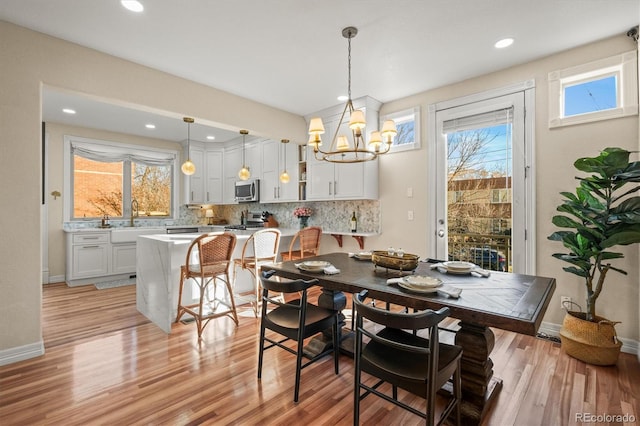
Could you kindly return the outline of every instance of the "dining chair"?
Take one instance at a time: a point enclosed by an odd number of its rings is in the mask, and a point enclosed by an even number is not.
[[[229,273],[232,254],[236,244],[236,237],[233,233],[219,234],[210,233],[201,235],[192,241],[187,251],[185,264],[181,266],[177,314],[175,322],[177,323],[184,314],[189,314],[194,318],[197,325],[198,338],[201,339],[203,329],[211,319],[227,315],[238,325],[238,320]],[[184,286],[189,280],[195,281],[199,288],[199,297],[197,303],[183,304],[182,298]],[[226,292],[223,296],[218,296],[217,285],[218,281],[224,282]]]
[[[306,281],[301,279],[292,281],[273,276],[275,271],[266,271],[261,275],[262,291],[262,302],[258,370],[257,377],[261,380],[262,372],[264,351],[273,347],[278,347],[296,355],[296,362],[294,396],[294,402],[298,402],[300,385],[301,370],[320,359],[325,355],[333,352],[335,374],[339,374],[339,364],[338,319],[339,311],[323,308],[308,302],[307,290],[311,287],[318,284],[318,280],[314,279]],[[327,329],[332,329],[333,344],[322,352],[313,356],[303,364],[304,353],[303,348],[304,340]],[[277,293],[300,293],[300,298],[285,303],[281,299],[270,297],[270,292]],[[281,335],[284,339],[266,336],[267,329]],[[290,340],[297,342],[294,349],[284,343]]]
[[[322,233],[322,227],[306,227],[297,232],[294,236],[289,246],[289,251],[281,253],[282,261],[297,260],[318,255],[320,242]]]
[[[252,306],[257,319],[261,297],[261,289],[259,272],[262,265],[270,263],[276,262],[278,254],[281,232],[277,229],[269,228],[254,232],[247,240],[243,247],[240,258],[234,260],[234,292],[240,303],[245,303],[248,301]],[[237,269],[238,267],[251,273],[254,279],[254,289],[248,292],[237,293],[236,281],[237,283]]]
[[[356,309],[356,336],[354,362],[354,426],[359,424],[360,401],[372,393],[425,419],[428,425],[441,424],[453,413],[455,423],[460,426],[461,383],[460,366],[462,351],[461,346],[439,343],[438,324],[449,315],[449,308],[444,307],[437,311],[425,310],[411,313],[403,312],[395,312],[378,308],[366,302],[367,290],[353,296]],[[435,408],[436,392],[451,380],[453,385],[453,391],[437,422],[435,420]],[[426,411],[421,411],[397,399],[398,387],[426,399]],[[384,328],[375,333],[363,327],[364,318]],[[362,380],[362,371],[379,379],[374,385],[367,385]],[[386,382],[392,385],[392,396],[380,391],[379,387]],[[428,330],[428,339],[414,334],[412,330]],[[364,343],[365,336],[369,342]]]

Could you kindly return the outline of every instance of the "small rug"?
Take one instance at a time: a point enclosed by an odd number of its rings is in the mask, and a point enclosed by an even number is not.
[[[126,279],[116,280],[112,281],[108,281],[94,284],[96,288],[96,289],[101,290],[111,288],[126,286],[131,285],[135,285],[136,283],[136,279],[134,278],[128,278]]]

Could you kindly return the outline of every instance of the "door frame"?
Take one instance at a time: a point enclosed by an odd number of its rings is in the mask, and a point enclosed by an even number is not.
[[[524,93],[524,108],[525,112],[524,129],[524,152],[525,184],[524,209],[524,249],[526,253],[518,267],[520,273],[535,275],[536,269],[536,209],[535,140],[534,136],[535,122],[535,80],[528,80],[507,86],[428,105],[427,128],[427,153],[429,170],[437,170],[437,148],[438,140],[436,115],[438,111],[466,105],[520,92]],[[427,248],[429,257],[436,257],[437,249],[437,205],[445,202],[445,194],[438,191],[436,179],[429,175],[427,184],[428,194],[434,194],[436,202],[430,203],[427,209]]]

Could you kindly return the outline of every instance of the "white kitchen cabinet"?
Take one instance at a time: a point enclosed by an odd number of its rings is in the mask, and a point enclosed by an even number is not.
[[[340,199],[344,200],[367,199],[378,199],[378,159],[359,163],[332,163],[316,159],[312,148],[308,146],[306,156],[306,199],[311,200],[329,200]],[[344,105],[342,105],[307,116],[307,122],[313,117],[321,116],[325,129],[322,144],[322,148],[329,150],[337,127],[340,127],[340,134],[349,135],[350,142],[353,143],[348,123],[349,119],[348,114],[341,123],[340,119]],[[380,103],[369,97],[365,97],[353,101],[355,108],[363,110],[367,121],[366,135],[378,128],[378,112]]]
[[[215,150],[206,150],[206,174],[205,197],[205,202],[208,204],[221,204],[223,201],[223,164],[224,154],[222,150],[217,149]]]
[[[136,269],[136,243],[125,243],[121,244],[112,244],[112,265],[111,272],[114,274],[118,274],[135,273]]]
[[[224,170],[223,174],[224,178],[223,185],[223,204],[233,204],[237,203],[235,199],[235,183],[238,179],[238,173],[242,165],[242,151],[241,146],[239,147],[225,148],[224,155]]]
[[[284,144],[278,141],[266,140],[261,143],[262,151],[262,170],[260,202],[277,202],[296,201],[298,198],[298,188],[296,182],[298,182],[297,151],[298,145],[291,142]],[[282,183],[279,178],[285,166],[291,180],[287,183]],[[284,152],[286,149],[286,166]]]
[[[205,151],[203,147],[195,146],[192,144],[190,149],[190,153],[186,154],[189,159],[195,164],[195,173],[192,175],[187,177],[188,183],[188,196],[187,203],[203,203],[205,199]]]
[[[66,282],[70,284],[75,280],[100,276],[108,275],[110,267],[110,252],[109,231],[97,232],[86,232],[71,233],[67,234]]]
[[[210,148],[206,147],[202,144],[192,143],[190,157],[196,168],[195,173],[187,178],[188,185],[187,190],[187,198],[186,203],[199,204],[218,204],[223,202],[223,196],[222,192],[223,184],[223,169],[224,151],[220,148]]]

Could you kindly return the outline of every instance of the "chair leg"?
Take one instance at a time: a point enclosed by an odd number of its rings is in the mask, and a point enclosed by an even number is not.
[[[298,403],[299,397],[300,379],[302,366],[303,348],[303,344],[304,342],[302,338],[298,338],[297,344],[296,367],[295,385],[294,394],[294,402]]]
[[[461,426],[461,404],[462,400],[461,385],[461,362],[459,359],[457,363],[457,368],[454,373],[453,380],[453,389],[454,395],[457,401],[456,403],[455,412],[456,419],[455,420],[457,426]]]
[[[225,284],[229,295],[231,306],[232,313],[232,318],[236,325],[237,326],[239,325],[239,321],[238,319],[233,290],[230,283],[229,276],[230,275],[226,274],[226,279]]]
[[[258,367],[258,376],[257,374],[258,379],[261,379],[262,368],[263,362],[263,358],[265,342],[265,326],[263,321],[261,321],[260,332],[259,352]]]
[[[338,323],[338,319],[337,315],[334,316],[333,335],[334,360],[334,366],[335,374],[338,375],[339,373],[339,358],[340,344],[338,336],[339,329]]]
[[[184,282],[184,274],[182,270],[181,269],[181,273],[179,287],[179,293],[178,300],[177,315],[175,321],[175,323],[179,322],[180,318],[184,314],[184,310],[181,305],[182,297]]]

